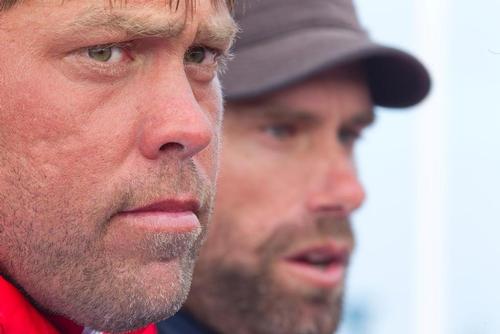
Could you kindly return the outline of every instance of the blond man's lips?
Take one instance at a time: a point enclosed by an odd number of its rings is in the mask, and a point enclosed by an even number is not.
[[[192,198],[168,198],[155,201],[118,213],[118,217],[130,221],[131,224],[135,225],[158,232],[171,233],[186,233],[194,231],[200,227],[200,222],[198,218],[198,214],[201,206],[199,201],[191,197]]]

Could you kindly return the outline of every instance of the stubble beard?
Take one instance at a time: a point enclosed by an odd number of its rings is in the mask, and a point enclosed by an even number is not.
[[[332,334],[337,328],[341,319],[343,304],[343,289],[340,293],[327,289],[311,289],[299,292],[288,289],[278,282],[273,273],[273,267],[285,248],[287,242],[293,244],[293,240],[298,240],[305,235],[299,230],[291,231],[284,228],[276,231],[263,245],[259,264],[254,269],[235,263],[229,263],[223,259],[219,261],[213,259],[205,261],[203,253],[197,263],[192,289],[188,302],[187,310],[200,320],[223,334]],[[352,239],[352,233],[349,221],[343,222],[330,222],[330,224],[342,225],[344,235]],[[327,226],[326,221],[318,222],[318,226]]]
[[[149,265],[138,261],[119,261],[111,248],[105,246],[103,240],[113,215],[135,200],[132,191],[124,192],[122,187],[111,196],[91,199],[85,207],[90,209],[78,211],[62,202],[49,216],[43,217],[44,208],[54,208],[57,199],[25,193],[26,198],[18,198],[17,207],[0,210],[4,226],[0,231],[1,239],[9,253],[0,255],[15,258],[9,266],[1,265],[0,272],[21,289],[32,303],[43,311],[63,315],[79,323],[97,330],[117,332],[130,331],[161,320],[175,313],[188,295],[195,258],[204,237],[213,202],[213,194],[207,186],[204,191],[205,207],[199,217],[202,227],[186,234],[155,234],[143,241],[144,248],[139,251],[160,262],[150,265],[168,265],[169,260],[177,258],[179,268],[172,268],[175,276],[170,283],[160,286],[154,282],[145,280],[139,269]],[[60,220],[59,226],[68,226],[63,232],[46,228],[54,218]],[[157,192],[152,185],[150,190],[140,191],[141,196],[154,198]],[[184,190],[180,180],[177,185],[165,180],[164,184],[170,184],[170,189]],[[186,171],[183,176],[193,178],[192,171]],[[150,182],[156,185],[162,182]]]
[[[237,334],[332,334],[338,326],[342,309],[342,296],[330,296],[329,291],[312,293],[307,296],[291,296],[289,291],[285,291],[273,281],[271,277],[265,274],[261,275],[253,275],[249,272],[245,273],[243,268],[238,269],[234,268],[217,268],[217,274],[212,277],[217,283],[212,285],[212,303],[210,303],[210,314],[199,313],[191,309],[201,321],[208,321],[209,325],[224,334],[232,333]],[[305,307],[311,310],[305,312]],[[217,301],[214,296],[218,296]],[[223,315],[223,319],[218,318]]]

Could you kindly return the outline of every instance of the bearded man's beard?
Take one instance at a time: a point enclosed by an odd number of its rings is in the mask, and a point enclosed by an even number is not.
[[[336,329],[340,321],[342,306],[342,296],[332,296],[329,291],[319,291],[306,297],[291,295],[289,291],[285,291],[267,277],[254,275],[229,268],[224,269],[219,268],[213,278],[219,282],[212,293],[222,296],[219,298],[223,300],[224,305],[212,305],[213,312],[226,312],[228,305],[232,307],[231,314],[237,314],[236,318],[240,320],[240,326],[250,333],[267,334],[330,334]]]
[[[214,258],[204,259],[203,252],[195,270],[194,281],[188,303],[188,310],[198,319],[222,333],[285,334],[331,334],[336,330],[340,322],[343,302],[343,291],[338,289],[314,288],[309,287],[299,291],[295,291],[279,283],[273,270],[284,253],[295,243],[305,240],[317,240],[328,236],[353,241],[353,234],[349,221],[340,222],[325,218],[310,224],[316,228],[307,230],[291,224],[283,224],[264,242],[259,250],[259,262],[255,268]],[[231,236],[227,235],[222,240]]]

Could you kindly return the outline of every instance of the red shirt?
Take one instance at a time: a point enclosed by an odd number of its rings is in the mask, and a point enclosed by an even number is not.
[[[64,318],[56,317],[49,320],[26,300],[26,298],[12,285],[0,275],[0,334],[81,334],[84,328]],[[143,329],[131,332],[129,334],[157,334],[156,328],[153,324]]]

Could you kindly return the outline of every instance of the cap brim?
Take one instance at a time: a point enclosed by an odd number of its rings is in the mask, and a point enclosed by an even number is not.
[[[291,33],[279,37],[240,47],[236,50],[234,59],[228,63],[228,67],[221,77],[223,83],[226,100],[233,101],[249,99],[268,94],[330,69],[347,63],[358,62],[365,66],[367,77],[375,104],[387,107],[407,107],[417,104],[429,93],[431,84],[429,73],[416,58],[403,51],[373,43],[357,33],[345,30],[335,30],[327,28],[315,28]]]

